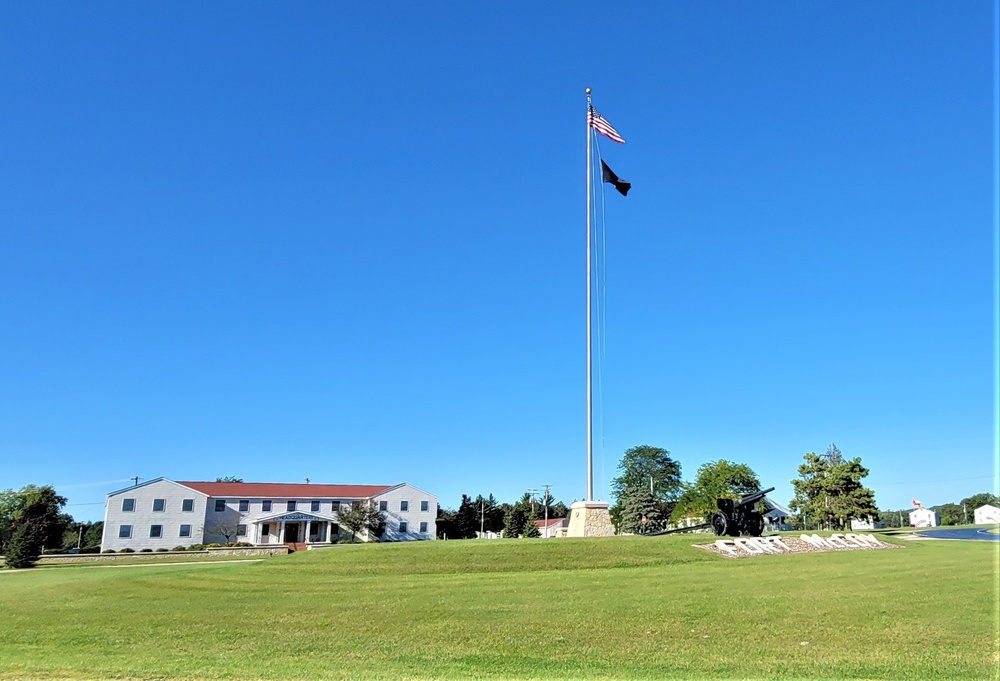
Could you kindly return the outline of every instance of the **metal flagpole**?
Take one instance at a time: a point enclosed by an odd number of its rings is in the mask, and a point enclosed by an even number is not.
[[[586,226],[587,234],[586,254],[587,260],[587,286],[586,303],[587,307],[586,336],[586,383],[587,417],[586,421],[587,433],[587,488],[586,501],[593,501],[593,444],[592,421],[592,342],[591,321],[592,309],[591,294],[592,290],[591,259],[591,191],[592,161],[591,140],[592,136],[590,124],[591,108],[591,89],[586,87],[587,103],[587,222]]]

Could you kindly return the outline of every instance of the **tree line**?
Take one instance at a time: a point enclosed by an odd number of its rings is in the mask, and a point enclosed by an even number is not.
[[[966,497],[956,503],[951,502],[935,506],[927,507],[938,513],[938,525],[955,525],[972,524],[974,520],[974,510],[984,505],[991,505],[1000,508],[1000,497],[989,492],[983,492]],[[916,509],[913,507],[902,509],[888,509],[880,511],[881,520],[885,527],[905,527],[910,526],[909,513]]]
[[[681,464],[672,458],[668,450],[647,445],[627,449],[618,467],[619,475],[612,480],[612,491],[616,501],[610,510],[612,522],[619,533],[640,533],[647,527],[682,526],[708,522],[717,509],[718,498],[738,498],[761,490],[760,478],[749,465],[722,459],[704,464],[697,470],[694,480],[686,481],[682,478]],[[873,491],[861,482],[870,473],[861,463],[861,458],[846,459],[835,444],[831,444],[824,455],[808,452],[798,470],[798,477],[790,481],[796,494],[788,508],[796,513],[794,520],[799,527],[839,530],[849,529],[851,518],[879,518]],[[761,500],[757,508],[763,512],[769,510]]]
[[[457,510],[439,507],[436,523],[438,539],[466,539],[478,537],[480,532],[503,533],[504,538],[537,537],[541,534],[535,521],[543,519],[567,518],[569,510],[565,504],[554,499],[550,492],[544,490],[539,497],[527,492],[514,503],[499,503],[492,493],[485,497],[481,494],[474,499],[465,493]]]
[[[8,489],[0,492],[0,550],[8,567],[30,567],[43,552],[61,553],[75,550],[91,553],[99,553],[103,530],[103,522],[77,522],[68,514],[61,512],[67,500],[58,494],[52,486],[28,485],[18,490]]]

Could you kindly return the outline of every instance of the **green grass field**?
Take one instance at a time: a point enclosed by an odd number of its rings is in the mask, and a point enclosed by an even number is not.
[[[692,537],[572,540],[457,541],[339,547],[249,563],[95,569],[40,569],[0,573],[0,678],[367,679],[775,679],[996,679],[1000,660],[997,614],[998,545],[984,542],[910,542],[904,550],[804,554],[732,560],[691,547]]]

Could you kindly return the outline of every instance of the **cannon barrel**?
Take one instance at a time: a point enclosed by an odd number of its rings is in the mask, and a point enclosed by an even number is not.
[[[743,506],[755,503],[763,498],[768,493],[772,492],[776,488],[772,487],[742,497],[738,504],[739,506]]]

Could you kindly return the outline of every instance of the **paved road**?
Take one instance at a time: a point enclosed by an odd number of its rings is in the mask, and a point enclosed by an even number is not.
[[[986,541],[1000,541],[1000,534],[995,534],[989,533],[987,529],[968,528],[966,529],[937,529],[922,530],[917,535],[939,539],[956,539]]]

